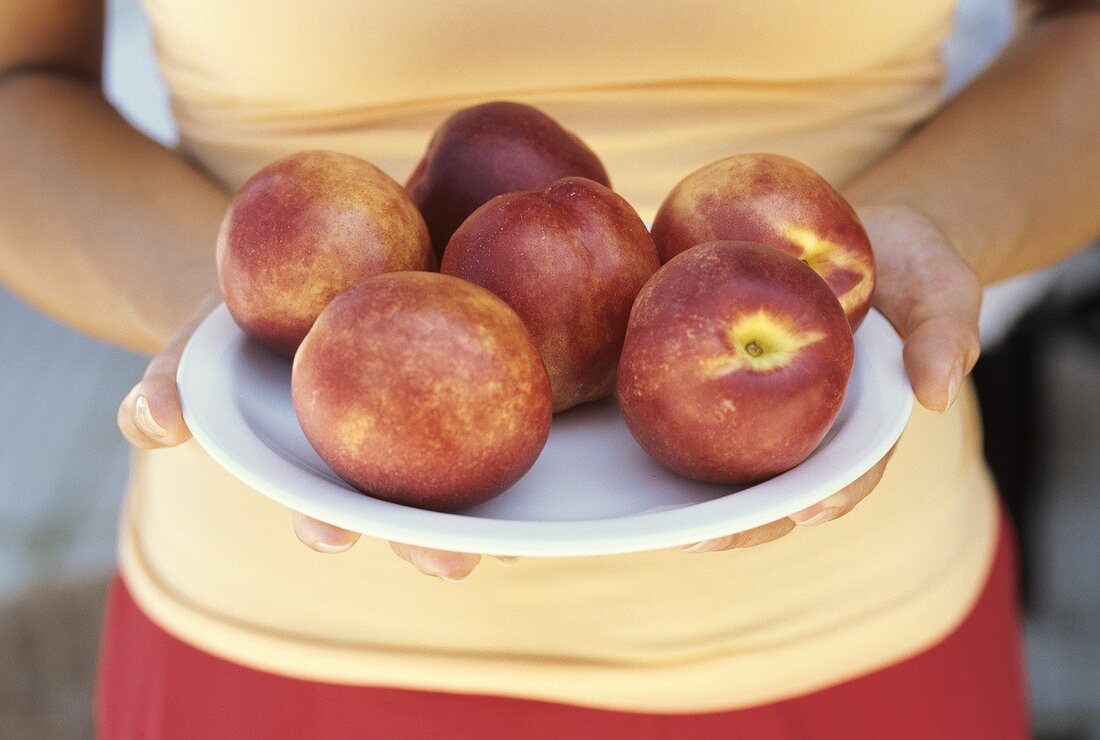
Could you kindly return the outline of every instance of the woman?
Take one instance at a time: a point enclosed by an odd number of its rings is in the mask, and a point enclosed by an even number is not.
[[[121,408],[118,422],[137,452],[121,535],[121,577],[110,594],[98,725],[106,737],[503,736],[1024,737],[1026,725],[1009,537],[981,458],[974,395],[963,379],[977,359],[980,285],[1060,260],[1100,232],[1093,195],[1100,186],[1100,15],[1076,3],[1051,3],[1031,20],[1007,53],[957,100],[942,108],[939,47],[950,28],[952,0],[815,4],[788,2],[620,4],[607,1],[445,4],[146,1],[181,132],[179,149],[161,148],[125,125],[97,88],[103,7],[75,0],[0,4],[0,147],[0,271],[6,283],[45,311],[96,336],[157,355]],[[190,443],[175,394],[174,369],[190,330],[215,301],[212,244],[230,192],[262,164],[293,150],[327,147],[364,156],[400,180],[411,170],[434,128],[456,108],[497,97],[535,104],[581,135],[603,159],[618,189],[647,219],[676,180],[702,164],[739,151],[776,151],[804,160],[842,188],[864,219],[880,265],[877,305],[904,337],[906,366],[920,405],[893,456],[846,489],[787,520],[690,548],[694,553],[741,548],[737,553],[701,555],[666,551],[600,558],[520,560],[510,570],[472,556],[391,544],[395,554],[436,579],[416,576],[380,543],[286,511],[237,482]]]

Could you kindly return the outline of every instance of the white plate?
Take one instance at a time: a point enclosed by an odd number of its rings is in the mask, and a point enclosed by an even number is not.
[[[549,439],[534,467],[510,489],[495,499],[455,514],[427,511],[378,500],[357,492],[337,477],[312,449],[297,423],[290,397],[290,363],[245,337],[222,304],[206,318],[186,346],[177,376],[185,418],[198,443],[223,467],[257,491],[289,507],[341,527],[385,539],[455,551],[524,556],[578,556],[631,552],[683,545],[752,528],[792,514],[830,495],[872,467],[898,439],[909,418],[913,397],[902,364],[901,340],[883,317],[872,310],[857,333],[855,366],[845,402],[833,428],[813,455],[797,467],[767,481],[743,489],[688,480],[663,470],[635,444],[612,399],[579,407],[555,417]]]

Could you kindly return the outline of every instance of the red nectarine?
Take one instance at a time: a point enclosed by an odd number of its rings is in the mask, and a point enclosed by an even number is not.
[[[495,196],[510,192],[540,188],[563,176],[582,176],[610,187],[608,176],[598,157],[580,139],[537,108],[514,102],[496,101],[470,107],[452,114],[435,133],[423,158],[405,185],[427,222],[435,250],[440,259],[452,234],[474,210]]]
[[[616,367],[631,307],[639,290],[659,266],[656,250],[642,220],[623,198],[592,180],[574,177],[561,179],[540,190],[510,193],[497,197],[474,212],[454,234],[444,255],[441,271],[480,284],[505,300],[523,318],[547,366],[556,411],[606,396],[613,391]]]
[[[231,314],[244,331],[286,357],[291,357],[319,314],[333,297],[363,278],[385,272],[433,268],[434,260],[425,223],[401,186],[372,164],[350,155],[323,151],[308,151],[289,155],[261,169],[238,190],[225,214],[218,237],[216,254],[220,286]]]
[[[372,276],[336,297],[322,313],[296,353],[292,373],[292,400],[303,431],[320,456],[348,483],[377,498],[423,508],[450,511],[480,503],[504,491],[531,468],[547,439],[552,414],[549,382],[540,357],[522,321],[503,301],[482,288],[450,276],[427,272],[404,272]]]
[[[714,240],[750,241],[772,246],[802,260],[817,272],[839,298],[854,332],[871,306],[875,276],[872,246],[855,211],[827,181],[805,165],[791,158],[773,154],[743,154],[724,159],[703,167],[682,180],[665,199],[654,220],[652,233],[663,263],[695,245]]]
[[[668,470],[696,479],[722,483],[743,483],[771,476],[797,465],[816,448],[836,418],[844,398],[854,356],[853,336],[840,304],[824,282],[802,262],[767,246],[734,242],[712,242],[689,249],[667,262],[644,287],[634,305],[619,367],[617,394],[626,424],[640,445]]]

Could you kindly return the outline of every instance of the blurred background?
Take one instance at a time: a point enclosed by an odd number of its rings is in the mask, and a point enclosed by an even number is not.
[[[116,405],[144,370],[144,359],[85,337],[37,313],[0,288],[0,436],[0,738],[91,737],[91,697],[103,597],[114,566],[115,526],[125,481],[128,450],[115,426]],[[1019,526],[1024,558],[1027,648],[1036,736],[1043,738],[1100,738],[1100,502],[1100,249],[1094,248],[1058,268],[990,288],[983,313],[984,354],[975,375],[986,412],[987,455]],[[132,122],[148,134],[169,143],[175,138],[166,92],[154,66],[150,32],[137,0],[110,0],[107,39],[107,87],[109,97]],[[963,0],[957,12],[956,33],[944,50],[949,91],[955,91],[992,59],[1011,34],[1010,0]]]

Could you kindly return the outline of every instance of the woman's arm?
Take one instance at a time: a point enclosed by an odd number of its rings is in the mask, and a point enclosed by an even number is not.
[[[896,150],[868,170],[846,189],[846,194],[856,206],[898,206],[920,213],[938,228],[986,284],[1059,261],[1100,235],[1100,11],[1073,8],[1052,15],[1040,16],[993,66]]]
[[[98,85],[103,17],[101,4],[86,0],[0,1],[0,200],[0,281],[45,312],[81,330],[125,347],[149,353],[158,351],[199,302],[216,289],[213,255],[215,235],[229,196],[177,152],[153,142],[128,125],[105,99]]]

